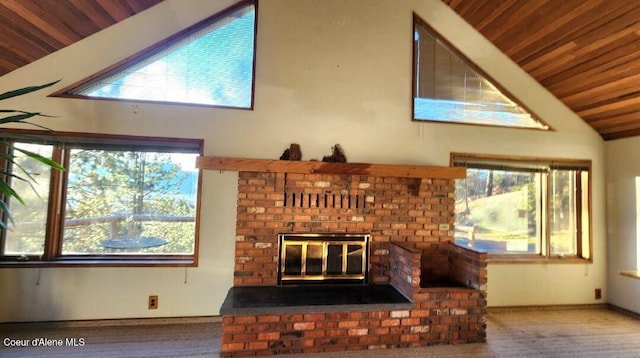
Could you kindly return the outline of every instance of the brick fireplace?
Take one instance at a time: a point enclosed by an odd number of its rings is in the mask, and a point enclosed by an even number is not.
[[[484,342],[486,327],[486,255],[453,245],[454,201],[454,179],[436,175],[432,177],[405,177],[392,174],[376,175],[361,172],[340,174],[312,172],[298,173],[265,170],[247,171],[239,170],[234,283],[221,310],[223,318],[222,357],[410,347],[441,344]],[[279,285],[279,238],[287,234],[354,234],[367,236],[369,245],[366,282],[335,289],[335,285],[318,289],[297,285]],[[337,302],[315,302],[320,292]],[[346,300],[351,294],[356,298],[353,302]],[[294,303],[289,302],[292,297],[300,298]]]

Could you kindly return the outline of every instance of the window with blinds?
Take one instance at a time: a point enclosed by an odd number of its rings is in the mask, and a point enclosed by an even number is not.
[[[62,95],[82,98],[132,100],[167,102],[206,105],[239,108],[252,108],[253,96],[256,14],[255,1],[244,1],[181,32],[144,51],[139,55],[75,85],[69,90],[64,90]]]
[[[487,125],[542,129],[547,130],[548,126],[536,118],[515,100],[508,96],[495,85],[478,69],[460,54],[456,52],[441,39],[422,19],[414,14],[414,54],[413,119],[418,120]]]

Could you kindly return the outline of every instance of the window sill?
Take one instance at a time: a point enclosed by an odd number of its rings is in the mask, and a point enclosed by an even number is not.
[[[115,259],[84,258],[80,259],[66,259],[61,259],[45,261],[8,261],[0,262],[0,268],[13,268],[68,267],[197,267],[197,261],[194,259]]]
[[[619,271],[619,274],[623,276],[632,278],[636,279],[640,279],[640,271],[636,270],[632,270],[634,271]]]
[[[539,256],[532,257],[528,256],[507,257],[503,256],[493,256],[490,254],[487,259],[487,264],[583,264],[587,264],[592,263],[593,260],[576,257],[567,257],[559,258],[561,257],[546,258]]]

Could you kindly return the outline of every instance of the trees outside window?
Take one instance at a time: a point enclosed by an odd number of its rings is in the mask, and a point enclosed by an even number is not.
[[[453,154],[454,165],[467,166],[467,178],[456,181],[456,243],[490,253],[495,257],[510,259],[568,258],[591,259],[589,187],[590,162],[586,161],[572,161],[514,158],[496,158]]]
[[[91,99],[128,100],[253,109],[257,7],[255,0],[244,0],[178,33],[173,35],[125,60],[55,93],[54,96]]]
[[[23,197],[24,205],[13,198],[4,198],[10,208],[14,223],[9,223],[6,214],[4,217],[5,223],[9,229],[4,231],[4,243],[3,254],[8,255],[28,255],[39,256],[44,254],[46,226],[47,222],[48,202],[50,191],[51,172],[52,168],[29,157],[14,148],[19,148],[50,158],[52,157],[52,146],[23,143],[15,143],[13,149],[9,147],[5,149],[14,151],[16,164],[8,165],[13,173],[17,165],[32,176],[33,181],[21,180],[14,178],[10,178],[11,187]]]
[[[195,159],[200,154],[201,140],[155,140],[133,137],[106,138],[102,136],[91,139],[83,135],[84,141],[74,137],[75,141],[65,140],[51,144],[16,142],[15,146],[23,146],[65,164],[66,171],[58,173],[25,158],[19,163],[31,171],[38,180],[25,197],[26,206],[10,204],[15,224],[2,238],[2,261],[31,262],[35,261],[78,262],[82,260],[142,262],[149,260],[168,262],[195,263],[197,240],[197,224],[199,173],[195,168]],[[35,141],[44,142],[50,139],[40,133]]]

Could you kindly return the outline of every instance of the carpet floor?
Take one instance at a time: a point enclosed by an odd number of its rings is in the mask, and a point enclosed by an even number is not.
[[[489,309],[487,343],[477,344],[425,347],[413,349],[398,349],[314,354],[313,358],[338,357],[378,357],[382,358],[441,357],[454,358],[481,357],[640,357],[640,320],[602,306],[532,309]],[[69,322],[0,324],[0,357],[91,357],[218,357],[220,349],[221,324],[217,318],[200,319]],[[290,354],[288,358],[310,357],[310,355]],[[11,346],[29,342],[27,347]]]

